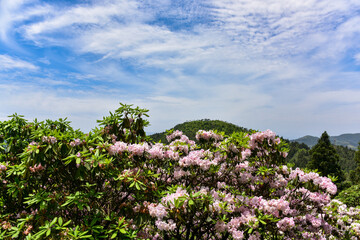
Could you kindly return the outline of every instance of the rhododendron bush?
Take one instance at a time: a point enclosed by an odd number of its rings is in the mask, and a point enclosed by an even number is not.
[[[214,239],[360,239],[360,208],[351,208],[332,198],[336,193],[336,186],[331,180],[316,173],[292,168],[284,164],[287,150],[286,144],[271,131],[246,133],[235,133],[230,136],[214,131],[199,131],[194,142],[179,131],[168,132],[167,143],[152,143],[143,130],[149,124],[145,119],[147,110],[134,108],[130,105],[122,105],[113,113],[99,121],[101,126],[87,134],[72,129],[66,120],[38,122],[28,122],[18,115],[13,115],[9,121],[0,122],[0,239],[7,239]]]

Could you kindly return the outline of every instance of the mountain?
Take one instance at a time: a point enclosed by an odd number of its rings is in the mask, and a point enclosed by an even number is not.
[[[305,136],[294,140],[291,140],[291,142],[294,142],[303,143],[310,147],[310,148],[314,146],[318,142],[319,138],[317,137],[312,136],[308,135]]]
[[[348,147],[348,148],[356,150],[360,141],[360,133],[357,133],[353,134],[344,134],[337,136],[330,136],[330,140],[332,144],[342,146]],[[308,135],[297,139],[291,140],[293,142],[297,141],[295,142],[303,143],[309,146],[310,148],[316,144],[319,139],[320,138]]]
[[[233,133],[233,132],[237,132],[241,131],[243,132],[247,132],[251,131],[247,129],[224,121],[219,120],[201,119],[203,120],[188,121],[177,125],[172,129],[176,130],[180,130],[181,131],[192,140],[195,140],[195,136],[197,131],[200,130],[217,130],[223,132],[227,135],[229,135]],[[165,132],[152,134],[150,136],[154,142],[158,142],[160,141],[164,143],[167,143],[166,136],[166,130]]]

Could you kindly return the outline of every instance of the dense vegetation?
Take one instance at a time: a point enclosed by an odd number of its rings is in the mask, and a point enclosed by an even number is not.
[[[286,164],[287,144],[269,130],[262,132],[238,132],[228,135],[214,131],[199,130],[195,136],[196,142],[191,140],[180,131],[171,131],[167,137],[169,144],[153,143],[143,130],[148,124],[146,110],[122,104],[115,112],[99,121],[101,126],[86,134],[72,128],[66,119],[29,122],[19,115],[12,115],[9,121],[0,122],[0,239],[152,239],[156,240],[179,239],[193,240],[206,239],[216,240],[267,239],[360,239],[360,208],[347,208],[342,202],[332,199],[338,190],[331,179],[307,170],[293,169]],[[350,200],[347,194],[345,200],[357,204],[353,188]],[[316,154],[311,151],[310,163]],[[320,147],[332,148],[319,143]],[[356,160],[360,156],[357,151]],[[358,168],[352,174],[357,174]]]
[[[203,119],[203,120],[188,121],[177,125],[172,128],[173,130],[177,130],[182,131],[184,135],[188,136],[190,140],[196,140],[195,136],[198,130],[216,130],[222,132],[227,135],[230,135],[235,132],[249,132],[250,130],[235,125],[224,121],[216,120]],[[167,132],[161,132],[163,133],[158,133],[150,135],[150,137],[154,140],[152,141],[158,142],[160,141],[164,143],[167,142],[166,138]]]
[[[343,146],[333,145],[339,157],[338,163],[344,175],[344,181],[349,181],[354,177],[349,176],[351,171],[357,168],[358,164],[355,160],[355,153],[356,151],[350,148]],[[310,160],[310,149],[307,145],[303,143],[293,142],[289,142],[289,154],[287,157],[287,162],[294,164],[294,167],[305,168]]]
[[[326,161],[331,161],[332,157],[336,163],[337,167],[340,166],[341,171],[330,174],[337,178],[337,187],[343,192],[339,194],[338,198],[341,199],[350,206],[357,206],[353,204],[360,202],[360,193],[357,192],[359,188],[356,184],[360,184],[360,150],[357,152],[352,148],[346,146],[329,144],[328,140],[324,151],[329,153],[321,153],[317,155],[323,157],[328,157],[323,164],[326,168],[322,169],[315,164],[312,166],[308,165],[311,159],[311,149],[308,145],[314,146],[319,143],[320,138],[310,136],[306,136],[300,139],[304,142],[291,141],[286,139],[282,140],[289,144],[289,151],[286,159],[288,163],[292,164],[294,168],[307,169],[305,168],[315,169],[324,171],[323,175],[326,176],[329,172],[330,166]],[[223,121],[215,120],[206,120],[192,121],[179,124],[174,127],[175,130],[180,130],[189,134],[190,138],[194,140],[196,131],[200,129],[214,129],[219,131],[223,131],[227,134],[241,130],[243,131],[250,132],[248,129],[231,124]],[[359,138],[358,134],[344,134],[337,137],[330,137],[330,142],[347,145],[352,144]],[[166,132],[150,135],[154,140],[163,142],[166,141]]]
[[[345,179],[344,174],[340,167],[339,162],[339,156],[336,151],[335,147],[331,144],[329,136],[326,131],[322,135],[318,142],[315,146],[311,148],[310,153],[310,159],[306,166],[309,169],[314,170],[318,170],[322,176],[331,176],[336,177],[336,183],[338,184],[338,188]]]

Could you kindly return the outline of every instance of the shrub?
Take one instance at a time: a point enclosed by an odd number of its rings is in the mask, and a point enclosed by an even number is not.
[[[115,112],[99,121],[101,126],[87,134],[72,129],[66,120],[38,122],[28,122],[18,115],[13,115],[11,119],[0,123],[0,226],[0,237],[4,239],[14,238],[25,239],[218,239],[356,239],[360,234],[359,209],[347,208],[340,202],[331,198],[336,192],[336,187],[330,179],[313,172],[305,172],[300,169],[292,169],[284,165],[287,147],[273,132],[234,133],[230,136],[224,136],[220,133],[209,131],[198,131],[196,143],[177,130],[168,136],[169,144],[151,143],[143,128],[149,123],[145,119],[147,110],[134,108],[130,105],[122,105]]]

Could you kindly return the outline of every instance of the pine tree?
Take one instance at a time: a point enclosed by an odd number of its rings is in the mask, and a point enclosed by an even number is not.
[[[322,176],[326,176],[330,175],[339,178],[335,183],[340,184],[344,179],[344,174],[341,169],[339,163],[339,156],[336,151],[335,147],[331,144],[329,136],[325,130],[318,142],[310,151],[310,160],[307,165],[307,168],[312,169],[316,169],[320,172]]]

